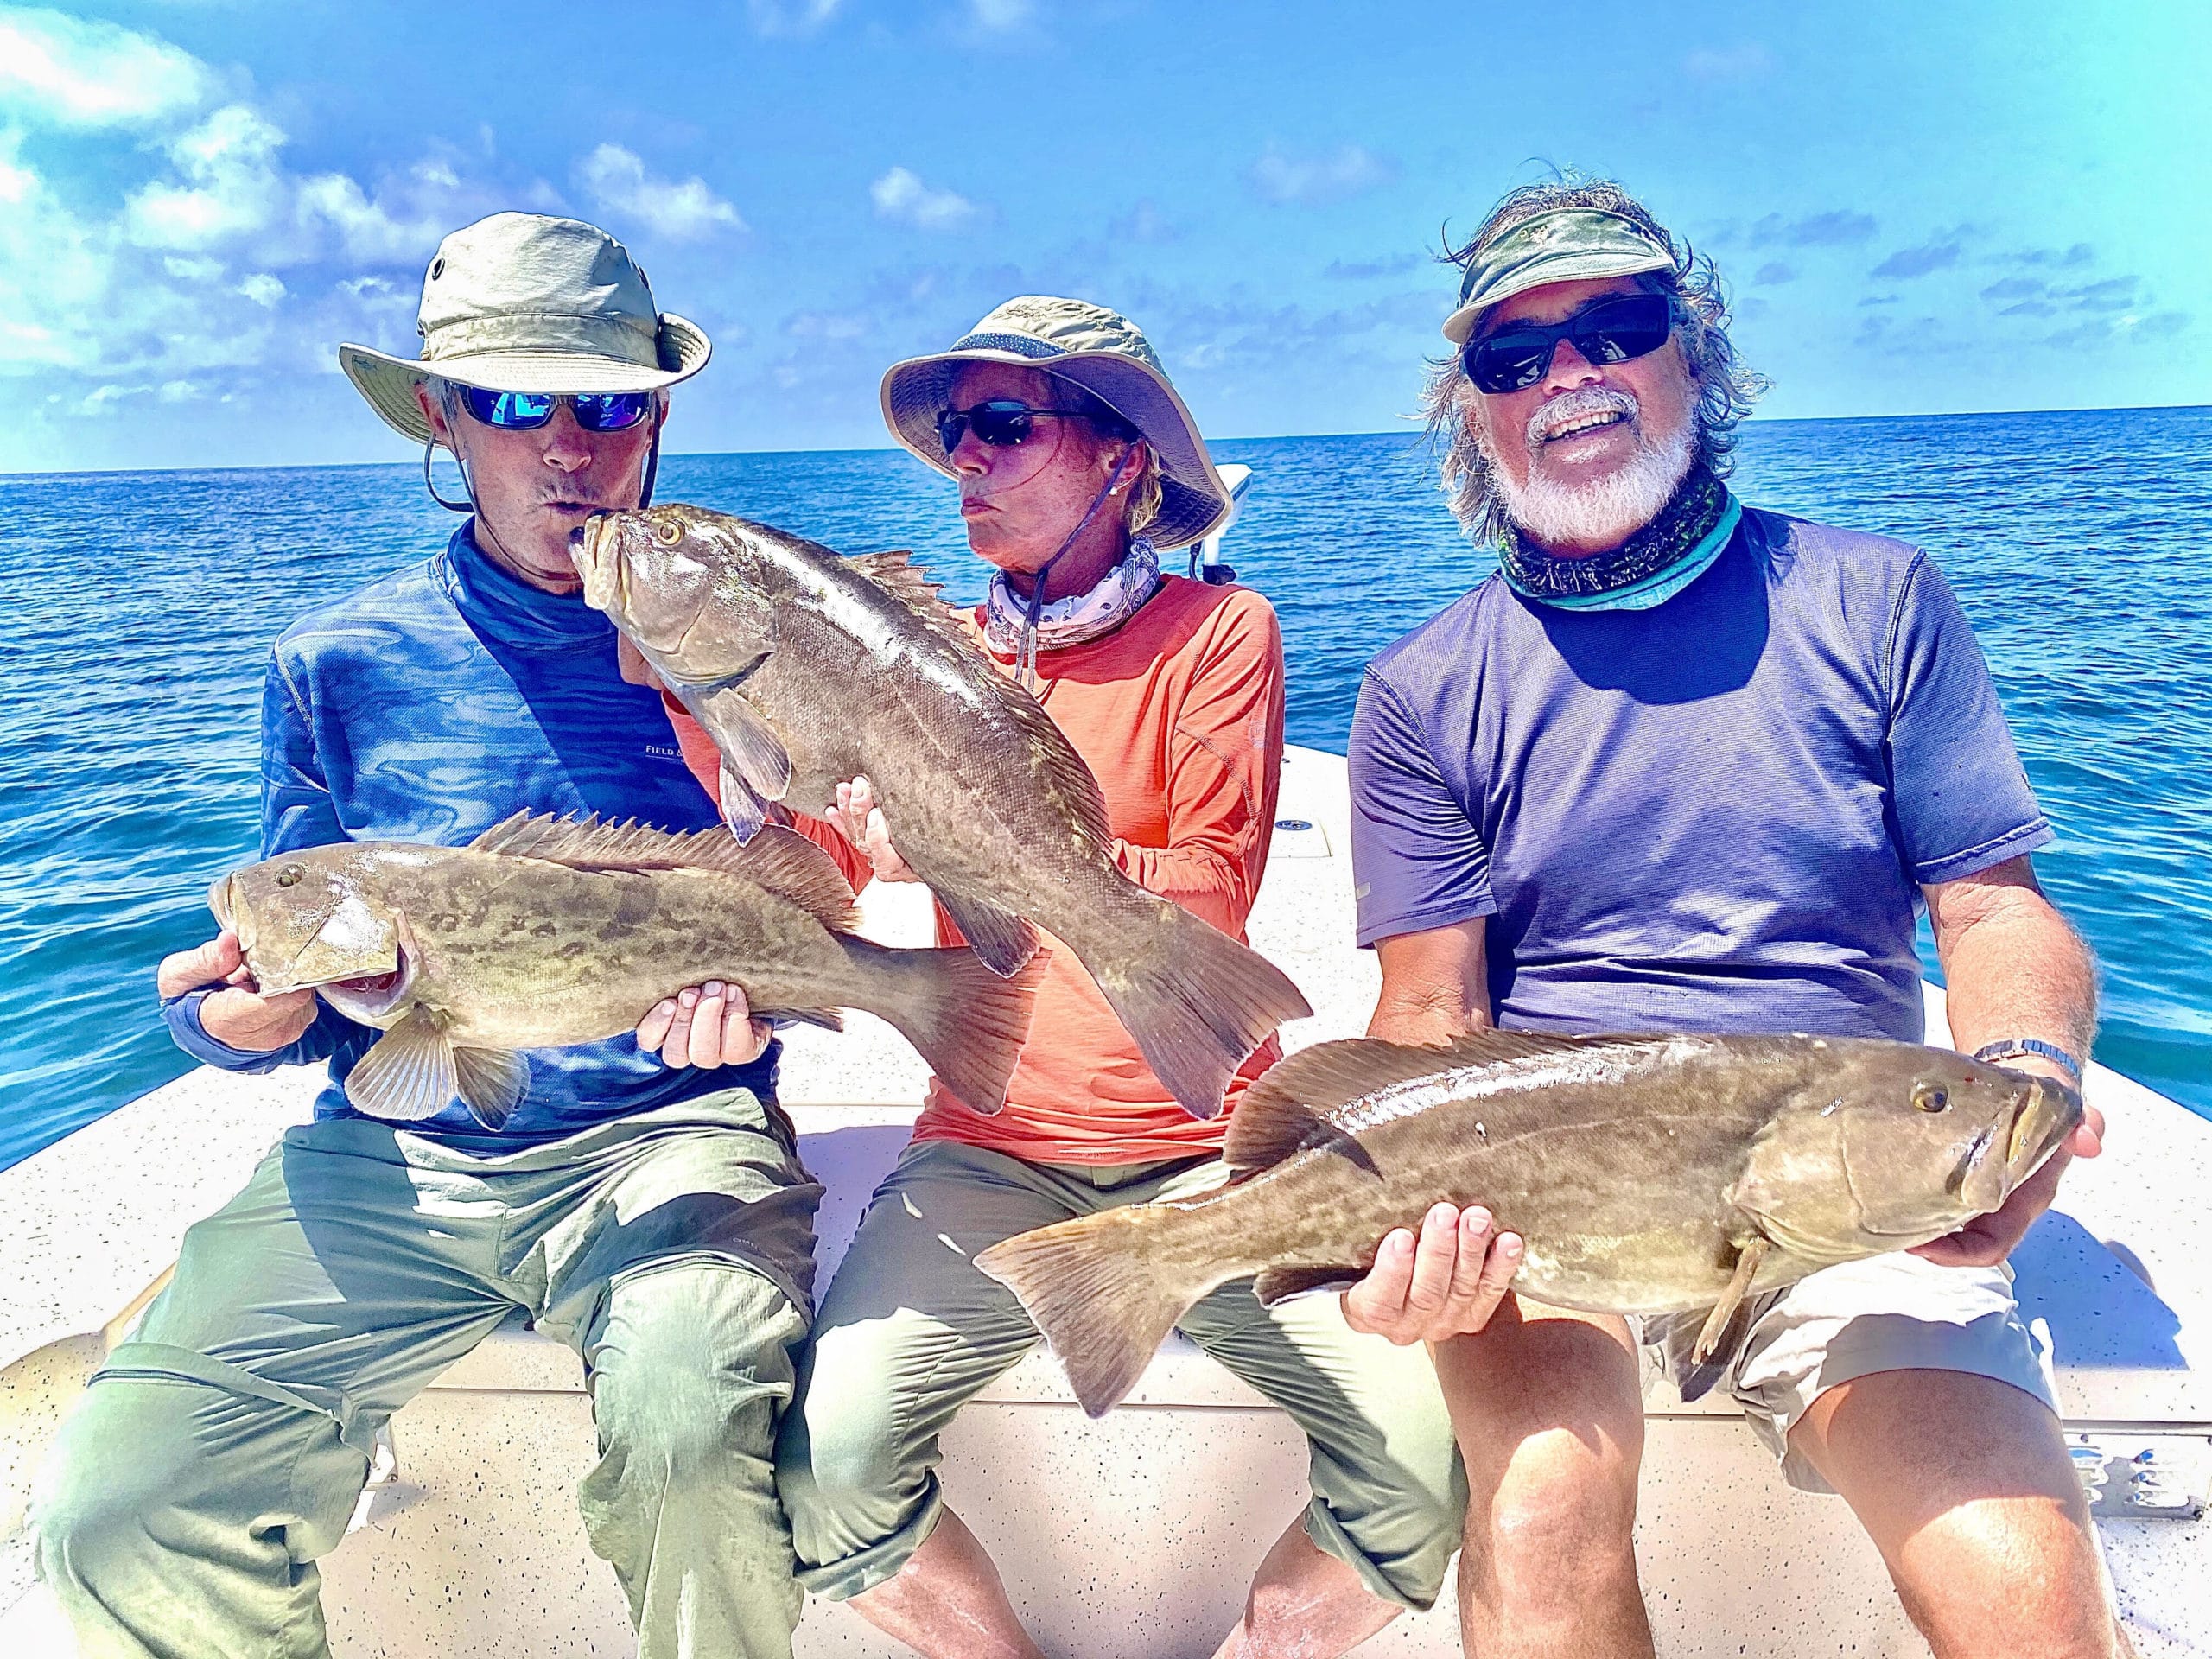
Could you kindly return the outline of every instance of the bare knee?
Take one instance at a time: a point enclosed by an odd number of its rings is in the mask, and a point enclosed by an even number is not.
[[[1902,1604],[1939,1659],[2002,1652],[2010,1659],[2105,1659],[2122,1650],[2094,1543],[2068,1505],[2047,1497],[2012,1495],[1961,1504],[1920,1527],[1895,1553],[1890,1564]]]

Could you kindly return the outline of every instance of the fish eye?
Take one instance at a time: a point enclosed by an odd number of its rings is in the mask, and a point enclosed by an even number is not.
[[[1950,1103],[1948,1090],[1940,1084],[1923,1084],[1916,1087],[1912,1097],[1912,1103],[1918,1110],[1932,1114],[1939,1114],[1947,1110]]]
[[[305,874],[303,866],[295,863],[283,866],[276,874],[276,884],[281,887],[289,887],[297,885]]]
[[[674,519],[664,519],[656,525],[654,531],[655,537],[661,544],[672,548],[680,544],[683,538],[684,532],[683,525]]]

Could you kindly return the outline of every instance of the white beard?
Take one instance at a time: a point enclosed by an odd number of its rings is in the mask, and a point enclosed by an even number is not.
[[[1626,392],[1592,388],[1562,394],[1541,407],[1529,423],[1530,470],[1526,482],[1516,485],[1492,463],[1492,482],[1498,501],[1512,524],[1542,547],[1572,544],[1617,547],[1656,518],[1675,494],[1695,461],[1695,422],[1685,420],[1665,440],[1654,440],[1641,422],[1639,404]],[[1606,409],[1621,410],[1633,424],[1637,448],[1626,461],[1602,477],[1569,484],[1545,476],[1541,462],[1542,429],[1575,416]]]

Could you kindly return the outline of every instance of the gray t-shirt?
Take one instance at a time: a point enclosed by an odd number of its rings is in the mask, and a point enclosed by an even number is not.
[[[1570,1031],[1810,1032],[1919,1040],[1923,1026],[1914,932],[1919,886],[1958,879],[2047,844],[2052,836],[2029,788],[1976,641],[1948,585],[1923,553],[1895,542],[1750,509],[1720,558],[1679,595],[1649,611],[1566,612],[1522,598],[1495,576],[1375,658],[1363,684],[1348,753],[1360,944],[1486,917],[1491,1000],[1499,1025]]]

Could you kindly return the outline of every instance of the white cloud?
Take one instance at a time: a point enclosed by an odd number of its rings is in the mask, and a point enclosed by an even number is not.
[[[246,105],[230,105],[216,111],[203,122],[171,140],[164,148],[186,182],[152,181],[130,196],[124,216],[130,238],[143,246],[189,251],[259,232],[271,224],[283,209],[283,194],[275,160],[286,136]]]
[[[812,33],[830,21],[839,10],[842,0],[747,0],[748,15],[756,33],[771,37],[801,35]]]
[[[353,337],[397,337],[399,323],[363,314],[379,304],[404,313],[412,300],[340,296],[330,284],[380,269],[420,269],[441,232],[498,205],[439,157],[367,183],[340,172],[301,175],[285,164],[286,134],[259,108],[246,101],[213,102],[218,79],[196,60],[149,36],[0,5],[0,380],[34,376],[52,387],[55,410],[92,416],[125,403],[226,397],[257,373],[327,358],[340,321],[373,323]],[[123,172],[121,202],[95,207],[104,192],[79,194],[23,157],[29,133],[41,125],[95,137],[102,169]],[[304,289],[290,272],[321,266]]]
[[[1033,0],[968,0],[970,15],[976,24],[988,30],[1006,31],[1020,29],[1034,17],[1036,9]]]
[[[909,168],[896,165],[871,185],[870,194],[879,216],[927,230],[954,231],[967,227],[980,219],[982,211],[973,202],[949,189],[932,189]]]
[[[671,240],[696,240],[724,231],[742,231],[746,226],[734,207],[696,175],[679,182],[651,174],[635,152],[612,143],[602,143],[576,166],[576,179],[601,212],[637,219],[658,235]]]
[[[1685,71],[1696,79],[1711,82],[1762,78],[1776,67],[1772,54],[1764,46],[1753,42],[1726,48],[1699,48],[1689,52],[1682,60]]]
[[[856,340],[869,333],[875,319],[863,313],[800,312],[793,315],[785,324],[785,332],[792,338],[839,341]]]
[[[1248,177],[1254,189],[1265,200],[1278,205],[1314,206],[1345,200],[1393,181],[1398,175],[1395,163],[1357,144],[1347,144],[1328,156],[1293,157],[1272,144],[1249,170]]]
[[[36,123],[89,129],[145,125],[201,108],[215,93],[214,78],[203,63],[168,42],[103,22],[80,19],[51,10],[0,6],[0,111]]]

